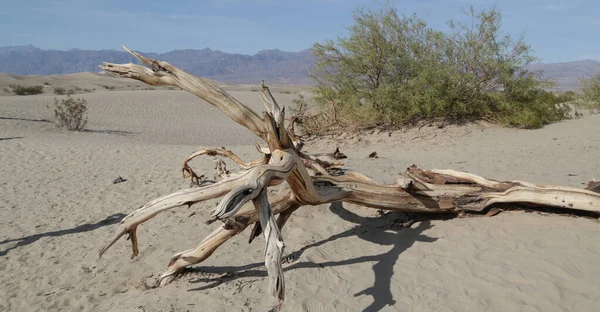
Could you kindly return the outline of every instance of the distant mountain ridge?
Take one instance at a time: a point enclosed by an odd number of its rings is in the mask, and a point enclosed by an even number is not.
[[[199,50],[189,49],[175,50],[164,53],[150,53],[142,52],[147,56],[166,61],[195,75],[221,81],[233,83],[258,83],[262,80],[279,83],[284,79],[295,84],[310,84],[307,72],[314,62],[311,49],[298,52],[288,52],[277,50],[263,50],[254,55],[232,54],[206,48]],[[71,49],[66,51],[54,50],[43,50],[30,45],[16,46],[0,47],[0,72],[23,75],[41,75],[64,74],[80,72],[100,72],[98,67],[102,62],[123,63],[137,63],[137,60],[125,51],[111,50],[87,50]]]
[[[580,79],[587,79],[595,75],[600,73],[600,62],[592,60],[584,60],[578,61],[556,63],[549,63],[545,64],[541,63],[530,64],[529,68],[533,71],[542,71],[544,77],[554,79],[556,82],[559,90],[578,90],[580,87]]]
[[[264,50],[252,55],[229,53],[207,48],[201,50],[189,49],[174,50],[164,53],[144,53],[148,56],[166,61],[195,75],[229,83],[246,83],[255,84],[263,80],[272,83],[282,83],[282,78],[293,84],[310,84],[311,80],[307,71],[313,66],[315,59],[310,49],[297,52],[287,52],[279,50]],[[42,75],[63,74],[81,72],[99,72],[98,65],[104,62],[122,63],[137,62],[133,57],[124,51],[114,50],[88,50],[72,49],[65,51],[40,49],[31,45],[0,47],[0,72],[24,75]],[[541,63],[531,64],[530,69],[534,71],[542,71],[544,77],[553,79],[557,82],[559,90],[575,90],[579,88],[579,78],[588,78],[595,74],[600,73],[600,62],[592,60],[584,60],[572,62],[545,64]]]

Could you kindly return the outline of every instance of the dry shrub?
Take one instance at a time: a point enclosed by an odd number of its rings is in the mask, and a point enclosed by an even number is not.
[[[299,94],[297,98],[293,100],[294,105],[291,109],[291,121],[298,124],[303,135],[321,135],[332,131],[332,118],[326,111],[320,110],[311,105],[303,94]]]
[[[41,85],[31,86],[11,85],[10,87],[12,88],[12,92],[17,95],[33,95],[40,94],[44,93],[44,87]]]
[[[55,116],[57,125],[62,128],[67,128],[68,130],[79,131],[83,130],[87,123],[87,100],[79,98],[75,99],[69,97],[66,99],[59,100],[55,98],[54,101],[54,116]]]

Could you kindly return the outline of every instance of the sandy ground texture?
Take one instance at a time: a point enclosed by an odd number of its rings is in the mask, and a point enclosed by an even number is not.
[[[226,146],[248,160],[258,157],[252,145],[258,139],[201,100],[178,90],[127,90],[127,82],[120,81],[115,91],[101,90],[75,96],[89,100],[89,123],[86,132],[70,132],[54,128],[47,105],[56,97],[50,92],[38,96],[0,96],[0,311],[270,311],[276,300],[267,294],[266,270],[263,266],[263,238],[247,245],[248,230],[229,241],[208,259],[165,288],[144,290],[144,284],[152,284],[174,253],[196,246],[216,225],[204,224],[215,201],[173,209],[139,226],[140,256],[130,261],[130,245],[123,238],[99,260],[97,252],[114,230],[122,217],[151,199],[190,186],[181,176],[182,161],[199,146]],[[287,293],[283,311],[595,311],[600,300],[600,225],[595,220],[537,213],[506,212],[494,217],[423,221],[405,230],[398,226],[403,214],[382,212],[347,204],[305,207],[296,212],[283,230],[287,259],[284,265]],[[331,152],[337,145],[349,157],[344,163],[350,168],[387,184],[412,163],[428,168],[447,168],[465,170],[491,178],[514,179],[582,187],[585,182],[600,177],[600,115],[552,124],[540,130],[525,131],[480,125],[425,127],[404,132],[352,135],[309,142],[306,149],[311,152]],[[232,94],[258,111],[262,108],[256,92],[239,90]],[[104,83],[92,74],[77,74],[81,89]],[[211,159],[199,159],[192,165],[213,175]],[[289,104],[294,94],[274,94],[282,103]],[[48,78],[22,77],[22,83],[36,84]],[[379,159],[366,159],[372,151],[378,152]],[[112,184],[119,176],[127,181]]]

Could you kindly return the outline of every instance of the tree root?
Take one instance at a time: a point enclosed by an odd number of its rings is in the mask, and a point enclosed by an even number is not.
[[[280,230],[295,210],[304,205],[317,205],[341,201],[378,209],[412,212],[461,215],[466,212],[494,215],[498,204],[520,204],[541,205],[572,213],[583,212],[600,215],[600,194],[593,191],[600,189],[598,183],[590,183],[589,190],[558,186],[540,185],[518,181],[496,181],[468,173],[451,170],[422,170],[413,165],[392,185],[382,185],[358,173],[340,171],[341,164],[324,161],[315,156],[300,151],[302,145],[300,139],[293,131],[293,123],[285,129],[285,107],[280,107],[264,83],[260,87],[260,95],[267,110],[262,117],[210,82],[187,73],[167,63],[149,58],[125,48],[149,68],[133,64],[118,64],[104,63],[101,68],[120,77],[131,78],[156,86],[163,85],[177,86],[205,100],[225,113],[233,120],[263,139],[269,149],[258,147],[264,158],[247,163],[228,150],[202,148],[184,161],[183,175],[199,185],[200,178],[188,164],[190,160],[201,155],[229,157],[245,171],[236,174],[224,173],[221,180],[213,184],[179,191],[151,201],[124,218],[113,236],[100,251],[100,256],[123,235],[128,233],[132,243],[132,257],[139,255],[136,230],[139,225],[164,211],[178,206],[189,205],[224,196],[213,214],[214,220],[220,220],[223,224],[215,230],[195,248],[181,252],[173,256],[166,271],[160,276],[160,285],[167,285],[184,268],[204,261],[221,245],[254,223],[249,242],[262,233],[265,237],[265,262],[269,278],[269,292],[277,297],[279,307],[285,298],[285,286],[281,264],[281,256],[284,246]],[[285,180],[290,188],[269,200],[267,196],[269,186],[278,185]],[[246,205],[251,200],[255,206]]]

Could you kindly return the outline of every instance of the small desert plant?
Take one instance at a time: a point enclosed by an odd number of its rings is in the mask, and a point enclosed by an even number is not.
[[[50,86],[50,83],[46,82],[44,82],[44,85]]]
[[[115,90],[116,87],[114,86],[103,85],[103,89],[104,88],[108,90]]]
[[[291,121],[294,121],[300,128],[303,135],[318,135],[330,132],[333,128],[331,118],[325,111],[320,111],[315,108],[314,104],[310,104],[306,97],[302,94],[298,94],[298,97],[292,101],[294,105],[290,108],[291,114]]]
[[[279,93],[284,94],[291,94],[291,91],[287,90],[280,90]]]
[[[67,89],[59,87],[55,87],[57,88],[54,88],[54,94],[59,95],[72,95],[76,93],[78,91],[82,91],[82,89],[76,87],[75,89]]]
[[[78,98],[76,99],[69,97],[66,99],[59,100],[55,98],[54,101],[54,116],[55,116],[57,125],[62,128],[66,128],[69,130],[82,131],[87,123],[87,100]]]
[[[44,91],[44,87],[41,85],[26,87],[28,86],[13,85],[9,86],[12,88],[12,92],[17,95],[29,95],[42,94]]]

